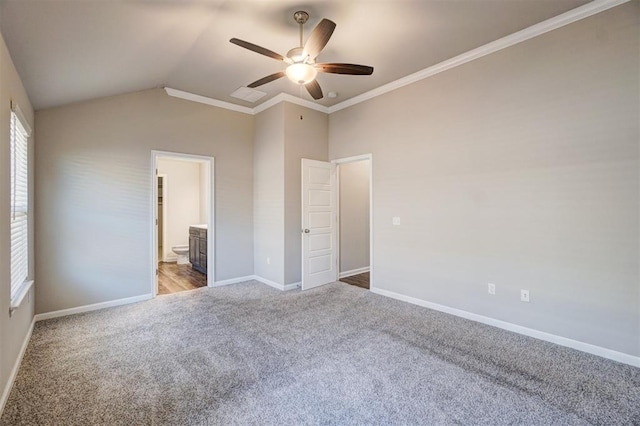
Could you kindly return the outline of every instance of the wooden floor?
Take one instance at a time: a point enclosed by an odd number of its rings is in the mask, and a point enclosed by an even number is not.
[[[365,289],[369,289],[369,284],[370,278],[369,271],[364,273],[340,279],[340,281],[348,284],[360,287]]]
[[[158,294],[161,295],[196,289],[207,285],[207,276],[193,269],[190,264],[184,265],[179,265],[176,263],[171,263],[159,262],[158,271]]]

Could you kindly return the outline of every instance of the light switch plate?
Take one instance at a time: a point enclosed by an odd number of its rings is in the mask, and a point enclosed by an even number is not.
[[[400,222],[400,217],[393,217],[392,220],[392,224],[396,226],[400,225],[401,221]]]

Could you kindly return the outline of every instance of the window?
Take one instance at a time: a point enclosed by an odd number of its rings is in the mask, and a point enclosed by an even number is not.
[[[11,186],[10,195],[11,245],[10,249],[11,255],[11,309],[17,308],[32,284],[28,279],[29,262],[28,233],[29,218],[28,187],[29,182],[28,169],[28,140],[30,129],[17,106],[12,104],[10,128],[10,171],[11,175],[10,182]]]

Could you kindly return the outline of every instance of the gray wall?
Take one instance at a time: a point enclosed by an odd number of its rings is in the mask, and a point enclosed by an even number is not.
[[[328,161],[328,118],[326,114],[287,102],[283,102],[255,115],[254,160],[254,244],[255,274],[281,285],[297,283],[301,282],[301,158],[307,158]],[[271,264],[266,264],[269,257]]]
[[[0,395],[2,395],[8,385],[11,371],[17,361],[20,350],[28,331],[34,315],[34,292],[33,288],[13,316],[9,318],[10,296],[10,177],[11,162],[9,137],[10,131],[10,103],[12,99],[18,104],[30,126],[34,129],[34,119],[32,107],[1,35],[0,36]],[[34,131],[30,139],[28,148],[30,176],[33,176]],[[30,235],[29,254],[31,260],[30,273],[33,278],[33,226],[29,228]],[[30,183],[30,208],[32,213],[35,204],[33,194],[33,179]],[[33,214],[30,221],[33,225]]]
[[[254,254],[254,274],[280,284],[284,284],[284,122],[283,118],[284,104],[281,103],[255,115],[254,156]],[[271,263],[266,263],[268,257]]]
[[[340,273],[368,267],[370,266],[370,193],[370,160],[339,164],[339,191],[340,227]]]
[[[302,250],[301,231],[301,181],[302,177],[301,166],[301,158],[323,161],[328,161],[328,118],[327,114],[289,103],[284,103],[285,143],[284,155],[285,181],[285,284],[301,283]]]
[[[639,2],[631,2],[330,115],[330,159],[373,152],[374,281],[376,287],[638,356],[640,352],[639,201]],[[530,289],[532,303],[519,302],[519,289]],[[487,282],[497,284],[497,295],[487,295]],[[392,226],[392,216],[401,216],[401,226]]]
[[[151,149],[215,156],[215,277],[217,281],[253,274],[253,148],[253,120],[252,116],[169,97],[161,88],[40,111],[36,115],[37,131],[42,135],[36,148],[36,197],[38,205],[36,215],[36,270],[39,275],[36,312],[41,313],[151,293],[151,218],[152,198]]]

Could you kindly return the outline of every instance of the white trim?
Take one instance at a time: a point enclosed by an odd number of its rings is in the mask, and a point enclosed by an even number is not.
[[[33,286],[34,282],[33,280],[28,280],[23,283],[18,290],[18,291],[12,298],[10,302],[10,317],[14,311],[19,308],[22,303],[24,299],[29,293],[29,292]]]
[[[256,106],[253,110],[253,114],[259,113],[277,104],[285,101],[291,103],[298,105],[324,113],[328,113],[329,108],[314,102],[297,97],[291,95],[286,93],[281,93],[261,104]]]
[[[36,322],[49,319],[87,312],[123,305],[149,300],[153,298],[153,294],[146,294],[144,295],[131,297],[93,304],[49,312],[35,315],[34,319]]]
[[[282,291],[287,291],[297,289],[301,284],[300,282],[284,285],[267,279],[256,275],[255,276],[254,274],[253,279],[267,285]]]
[[[287,284],[283,286],[283,291],[288,291],[297,289],[301,287],[301,282],[297,282],[295,283]]]
[[[35,319],[33,319],[26,334],[19,352],[18,356],[10,373],[7,382],[0,398],[0,417],[1,417],[14,383],[29,342],[34,328],[35,323]]]
[[[370,270],[370,267],[363,267],[361,268],[353,269],[348,271],[340,272],[339,274],[339,278],[345,278],[356,275],[371,271]]]
[[[633,366],[640,367],[640,357],[635,356],[564,337],[537,330],[492,318],[458,309],[412,297],[386,290],[372,287],[371,291],[377,294],[406,302],[485,324],[520,334],[574,349]]]
[[[213,284],[213,287],[218,287],[239,283],[254,280],[256,276],[252,275],[248,275],[250,276],[239,277],[225,280],[217,281]]]
[[[327,112],[330,114],[400,88],[461,65],[488,55],[580,20],[624,3],[631,0],[595,0],[586,4],[499,39],[476,48],[407,76],[329,107]]]
[[[341,110],[397,89],[490,54],[509,47],[596,14],[625,3],[631,0],[594,0],[586,4],[479,47],[374,89],[329,107],[284,93],[281,93],[253,108],[249,108],[218,100],[166,87],[165,90],[168,95],[248,114],[254,115],[284,101],[307,107],[328,114]]]
[[[26,133],[27,138],[31,137],[32,131],[32,129],[27,120],[24,114],[17,103],[11,99],[10,103],[11,105],[11,109],[17,117]]]
[[[164,89],[168,95],[174,97],[205,104],[230,110],[247,114],[254,114],[253,109],[248,107],[241,106],[234,104],[203,96],[166,87]]]
[[[373,154],[369,153],[367,154],[359,155],[332,160],[332,162],[338,165],[368,160],[370,161],[372,159],[372,155]]]

